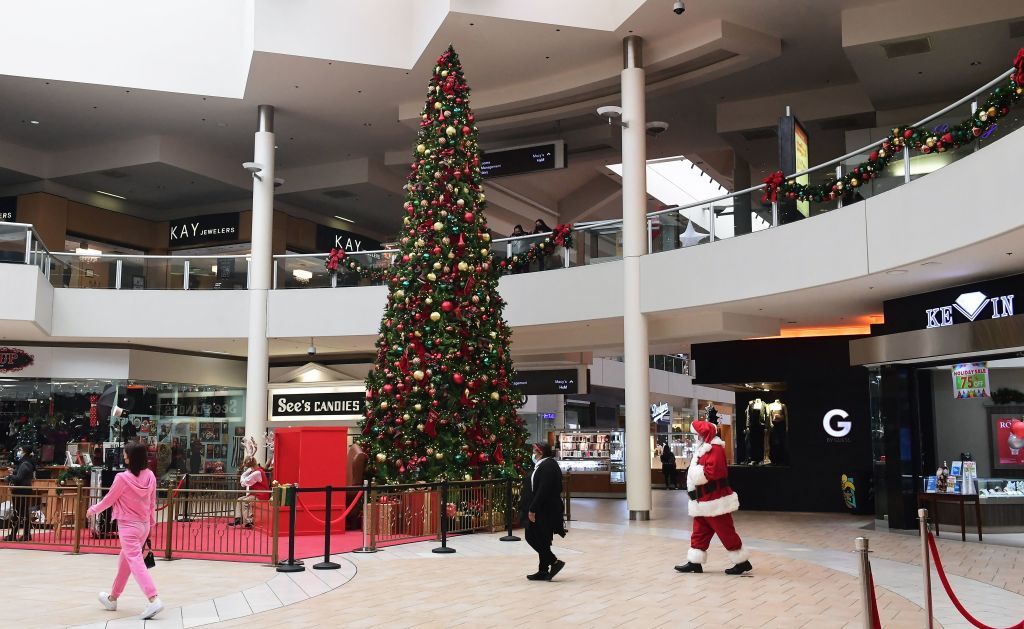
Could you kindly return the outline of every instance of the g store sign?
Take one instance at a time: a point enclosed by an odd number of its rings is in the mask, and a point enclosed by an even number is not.
[[[830,443],[848,443],[852,441],[851,433],[853,424],[849,419],[849,415],[845,410],[839,409],[832,409],[825,414],[823,418],[823,428],[827,435],[826,441]]]

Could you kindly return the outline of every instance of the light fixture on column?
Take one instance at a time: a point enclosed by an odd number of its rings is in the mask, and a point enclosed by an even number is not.
[[[75,253],[80,257],[80,261],[87,263],[93,263],[98,261],[99,257],[102,253],[100,250],[87,247],[79,247],[75,249]]]
[[[615,125],[624,128],[628,128],[628,122],[619,120],[622,116],[623,112],[622,108],[618,106],[602,106],[597,108],[596,112],[599,117],[607,118],[609,125]]]

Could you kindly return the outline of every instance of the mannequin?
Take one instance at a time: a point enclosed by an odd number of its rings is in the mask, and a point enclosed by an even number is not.
[[[777,465],[788,465],[787,439],[788,435],[788,411],[787,406],[777,399],[767,406],[767,411],[769,434],[766,438],[768,445],[766,460],[770,454],[772,462]]]
[[[765,423],[767,419],[767,406],[763,400],[758,398],[748,403],[745,415],[745,461],[752,465],[760,464],[765,457]]]
[[[718,425],[718,412],[712,401],[709,401],[707,406],[705,410],[706,412],[706,421]]]

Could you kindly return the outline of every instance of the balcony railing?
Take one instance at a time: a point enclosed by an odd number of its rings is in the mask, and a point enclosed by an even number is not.
[[[249,255],[189,256],[56,253],[48,251],[32,225],[19,223],[0,223],[0,261],[36,265],[54,287],[126,289],[247,289]],[[647,214],[648,254],[707,244],[743,235],[737,233],[736,213],[749,212],[752,232],[782,226],[779,204],[761,202],[764,184],[712,198]],[[939,153],[913,155],[905,148],[901,159],[890,161],[888,167],[858,188],[854,201],[883,193],[930,173],[979,150],[1023,126],[1024,108],[1017,108],[988,128],[977,142]],[[551,270],[618,260],[622,254],[622,219],[577,223],[574,227],[574,246],[570,251],[560,247],[553,255],[533,263],[529,271]],[[273,289],[285,289],[370,285],[370,281],[343,271],[333,275],[324,268],[328,253],[273,255]],[[977,110],[977,99],[1008,79],[1014,70],[1010,69],[969,94],[912,126],[931,125],[936,134],[942,134],[954,123]],[[888,136],[884,136],[859,149],[792,175],[797,178],[806,174],[812,184],[839,177],[867,159],[869,153],[879,147]],[[527,251],[543,234],[493,240],[490,249],[496,258],[508,258]],[[383,268],[393,264],[397,249],[351,253],[363,266]],[[843,199],[809,204],[808,218],[843,207]]]

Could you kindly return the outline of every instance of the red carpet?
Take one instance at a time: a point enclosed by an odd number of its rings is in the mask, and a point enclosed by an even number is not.
[[[258,530],[226,526],[228,520],[205,519],[187,523],[174,523],[172,544],[172,558],[259,563],[268,563],[272,549],[271,537]],[[71,531],[64,529],[59,537],[51,530],[33,532],[33,542],[0,542],[0,549],[20,549],[50,551],[70,553],[72,549]],[[298,560],[322,557],[324,552],[324,539],[322,535],[295,536],[295,555]],[[81,552],[95,554],[116,554],[120,551],[117,538],[98,539],[84,531],[81,538]],[[332,535],[330,553],[335,554],[349,552],[363,546],[362,531],[347,531]],[[154,553],[159,559],[164,556],[167,536],[165,523],[158,523],[151,532]],[[282,562],[288,558],[288,536],[279,537],[279,557]],[[429,540],[434,537],[420,537],[382,543],[378,543],[378,547]]]

